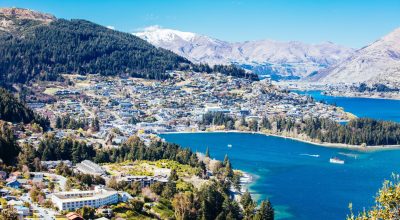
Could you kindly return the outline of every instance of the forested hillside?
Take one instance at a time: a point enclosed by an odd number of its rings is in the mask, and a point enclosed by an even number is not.
[[[0,87],[0,120],[16,123],[22,122],[23,123],[29,123],[33,122],[37,123],[41,125],[41,127],[45,129],[49,127],[49,121],[35,113],[29,108],[18,100],[11,94],[4,89]]]
[[[60,74],[65,73],[92,74],[129,76],[153,79],[164,79],[168,77],[167,70],[180,70],[192,68],[196,70],[196,66],[184,58],[164,49],[155,47],[143,40],[131,34],[112,30],[88,21],[76,19],[68,20],[51,17],[41,18],[46,15],[24,9],[0,9],[0,47],[0,82],[13,83],[25,83],[40,75],[40,79],[53,80],[60,79]],[[235,76],[254,78],[238,68],[225,67],[214,70],[221,70],[222,73]]]
[[[105,27],[83,20],[66,20],[60,19],[54,21],[47,25],[26,25],[18,34],[6,32],[2,34],[0,45],[0,80],[6,80],[10,82],[26,82],[40,74],[48,74],[54,76],[61,73],[97,74],[106,75],[127,75],[148,78],[161,79],[166,78],[164,74],[166,70],[178,69],[181,64],[189,64],[190,62],[183,58],[173,53],[166,50],[156,48],[142,40],[130,34],[110,30]]]

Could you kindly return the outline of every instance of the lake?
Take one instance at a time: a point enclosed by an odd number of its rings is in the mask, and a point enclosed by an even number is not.
[[[277,219],[298,219],[303,220],[318,219],[331,220],[344,219],[349,212],[348,206],[351,201],[355,211],[360,211],[364,207],[373,206],[373,197],[381,186],[384,179],[390,179],[392,172],[399,172],[400,166],[400,151],[384,151],[365,153],[354,151],[321,147],[288,139],[256,134],[230,133],[194,133],[190,134],[164,134],[160,136],[168,141],[173,142],[185,147],[189,147],[194,151],[204,152],[209,146],[211,156],[222,161],[226,153],[235,168],[243,170],[255,176],[255,181],[249,186],[254,198],[259,201],[269,197],[276,210]],[[343,165],[329,163],[329,159],[336,156],[346,161]],[[232,144],[232,149],[226,146]]]
[[[301,94],[310,95],[316,100],[320,101],[324,101],[330,104],[336,104],[337,106],[344,107],[345,111],[350,112],[354,114],[359,117],[368,117],[378,119],[395,121],[400,123],[400,100],[394,100],[366,98],[357,98],[341,97],[329,96],[321,94],[321,91],[315,90],[310,91],[292,91]]]

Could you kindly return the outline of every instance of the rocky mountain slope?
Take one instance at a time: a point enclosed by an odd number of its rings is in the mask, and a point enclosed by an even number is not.
[[[326,83],[358,83],[365,82],[370,84],[379,83],[395,85],[400,85],[400,27],[392,32],[369,45],[357,51],[349,58],[335,66],[312,77],[311,80]]]
[[[137,36],[146,40],[156,46],[170,50],[196,63],[223,64],[235,63],[258,74],[270,74],[277,77],[295,78],[299,78],[307,76],[315,71],[327,68],[346,58],[352,54],[353,50],[329,42],[318,44],[306,44],[294,41],[288,42],[281,42],[269,40],[250,41],[233,43],[216,39],[203,35],[193,33],[161,28],[156,26],[146,28],[143,32],[133,33]]]

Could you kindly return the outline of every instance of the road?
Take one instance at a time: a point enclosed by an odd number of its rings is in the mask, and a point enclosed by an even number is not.
[[[28,193],[25,193],[20,197],[22,201],[27,202],[28,202],[34,211],[37,211],[40,217],[40,219],[47,220],[54,220],[55,218],[56,212],[53,210],[41,207],[40,207],[31,201]]]

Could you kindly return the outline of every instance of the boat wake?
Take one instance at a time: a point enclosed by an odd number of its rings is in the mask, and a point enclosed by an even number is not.
[[[339,152],[338,154],[351,158],[358,159],[356,158],[360,155],[349,153]]]
[[[299,154],[302,156],[317,157],[316,158],[320,157],[320,155],[316,154]]]

